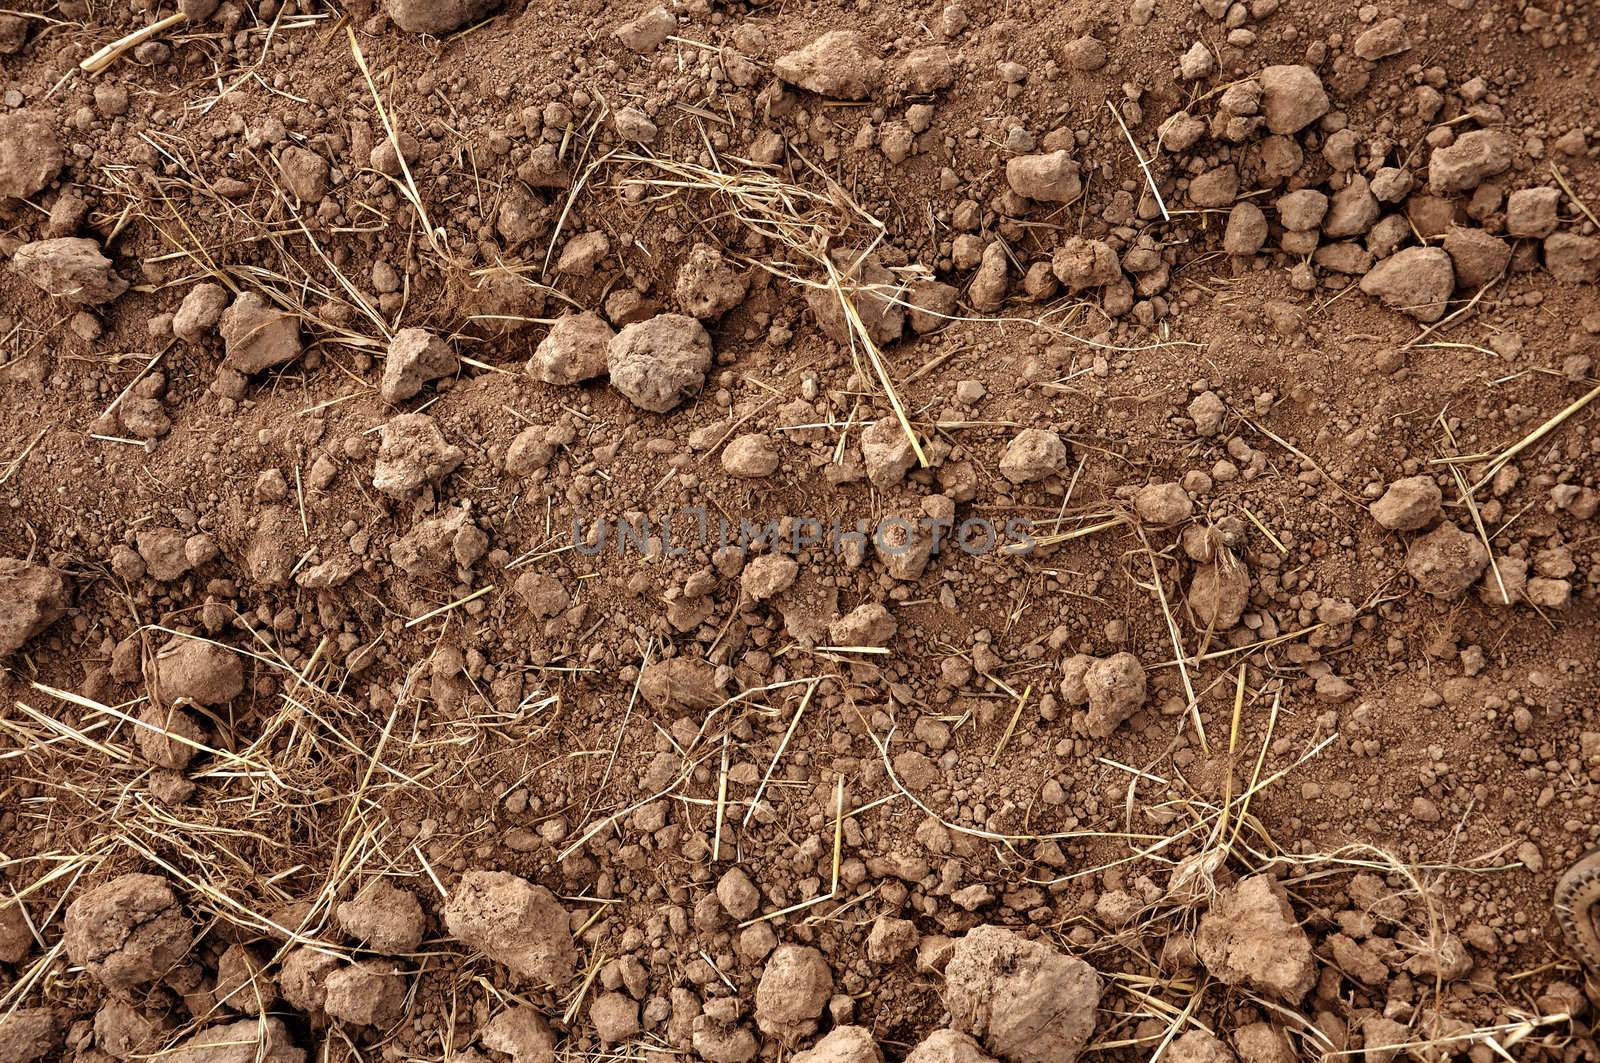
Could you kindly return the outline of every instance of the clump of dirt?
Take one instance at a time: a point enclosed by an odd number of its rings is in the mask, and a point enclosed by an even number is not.
[[[515,0],[44,0],[0,12],[0,493],[0,1062],[667,1059],[946,1063],[1047,1060],[1594,1059],[1596,893],[1564,870],[1599,845],[1600,579],[1600,135],[1588,104],[1600,15],[1585,4],[1468,0],[1343,8],[1294,0],[836,7],[693,1],[616,9]]]

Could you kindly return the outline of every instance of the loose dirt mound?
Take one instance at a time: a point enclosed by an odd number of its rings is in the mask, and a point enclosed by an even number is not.
[[[1458,0],[1357,7],[1284,0],[930,6],[796,3],[551,4],[526,0],[36,0],[0,10],[0,513],[0,1062],[650,1059],[963,1062],[1598,1059],[1585,964],[1600,963],[1591,879],[1561,872],[1600,841],[1600,435],[1600,135],[1592,109],[1600,13],[1585,2]]]

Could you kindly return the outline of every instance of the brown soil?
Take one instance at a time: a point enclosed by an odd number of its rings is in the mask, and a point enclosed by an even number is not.
[[[1558,921],[1551,894],[1564,869],[1600,843],[1600,297],[1600,133],[1593,107],[1600,11],[1581,1],[1418,0],[1360,7],[1289,0],[979,5],[675,4],[666,9],[486,0],[27,1],[0,11],[0,493],[0,1061],[657,1059],[854,1061],[1599,1058],[1584,987],[1600,946],[1587,908]],[[1590,905],[1593,881],[1569,879],[1561,898]]]

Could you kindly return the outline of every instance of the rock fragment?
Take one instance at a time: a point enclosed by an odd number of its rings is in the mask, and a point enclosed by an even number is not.
[[[1208,390],[1195,397],[1188,406],[1186,412],[1194,422],[1196,434],[1202,437],[1212,437],[1220,432],[1227,410],[1226,405],[1214,391]]]
[[[25,915],[22,901],[8,897],[0,906],[0,964],[19,964],[32,952],[35,943],[34,934]]]
[[[115,300],[127,290],[128,282],[115,272],[111,260],[105,256],[96,240],[80,237],[60,237],[22,244],[13,253],[12,270],[49,294],[80,305],[101,305]]]
[[[1265,215],[1259,207],[1249,202],[1239,202],[1231,208],[1224,232],[1223,244],[1226,251],[1234,255],[1247,256],[1256,254],[1265,244],[1270,230]]]
[[[561,989],[572,981],[579,957],[571,936],[567,912],[547,889],[505,872],[473,870],[464,875],[447,902],[443,918],[450,933],[463,943],[508,968],[515,977]]]
[[[668,413],[686,399],[699,394],[712,363],[711,338],[698,320],[681,314],[660,314],[646,321],[626,326],[610,341],[607,350],[607,365],[612,385],[638,408],[655,413]]]
[[[1191,201],[1200,208],[1218,209],[1230,206],[1237,195],[1239,184],[1238,169],[1230,163],[1207,171],[1193,178],[1190,182],[1188,192]]]
[[[1329,208],[1329,200],[1326,194],[1316,189],[1307,188],[1294,191],[1279,197],[1275,204],[1280,223],[1288,230],[1296,232],[1315,230],[1320,228]]]
[[[1012,1063],[1073,1063],[1093,1034],[1101,988],[1100,978],[1092,967],[1047,945],[999,927],[980,924],[957,941],[945,970],[944,998],[954,1029],[974,1036],[988,1053]]]

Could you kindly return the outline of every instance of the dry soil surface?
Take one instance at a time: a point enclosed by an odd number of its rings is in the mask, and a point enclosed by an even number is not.
[[[993,3],[423,0],[0,0],[0,1063],[691,1060],[777,1063],[1597,1059],[1585,966],[1600,964],[1591,873],[1557,879],[1600,840],[1600,123],[1600,10],[1588,0],[1007,0]]]

